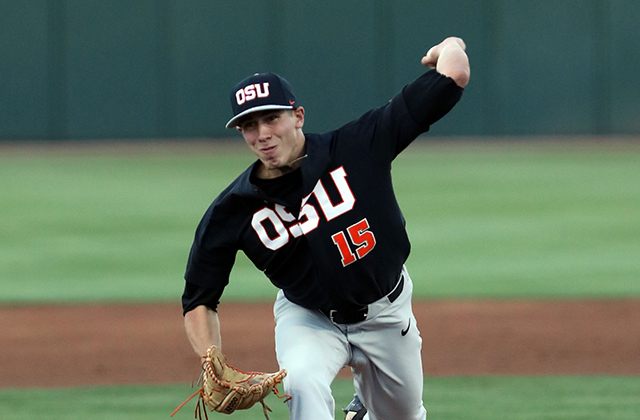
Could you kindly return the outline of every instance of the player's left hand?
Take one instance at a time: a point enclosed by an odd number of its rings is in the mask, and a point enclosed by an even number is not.
[[[457,37],[448,37],[440,43],[430,48],[421,61],[422,65],[435,69],[442,74],[452,78],[461,87],[465,87],[469,80],[470,74],[469,60],[466,54],[466,45],[462,39]]]
[[[448,37],[440,43],[430,48],[421,61],[422,64],[427,67],[436,68],[439,57],[444,47],[453,43],[460,47],[464,52],[466,49],[466,45],[462,39],[457,37]]]

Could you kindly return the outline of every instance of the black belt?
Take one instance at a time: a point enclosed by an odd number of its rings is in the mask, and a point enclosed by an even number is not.
[[[339,324],[352,324],[366,320],[369,308],[368,305],[360,308],[345,310],[340,310],[332,309],[327,312],[321,311],[333,322]],[[392,292],[387,295],[388,300],[392,303],[398,298],[403,290],[404,284],[404,275],[401,275],[400,279]]]

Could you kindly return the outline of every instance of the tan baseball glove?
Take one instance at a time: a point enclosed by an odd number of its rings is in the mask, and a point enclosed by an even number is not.
[[[195,396],[199,396],[195,411],[195,418],[201,420],[204,412],[204,417],[208,420],[206,406],[211,411],[230,414],[239,409],[248,409],[258,402],[262,404],[265,417],[269,419],[267,411],[272,411],[263,400],[272,392],[280,398],[285,398],[285,402],[292,397],[286,394],[280,396],[276,386],[281,383],[287,372],[283,369],[274,373],[250,372],[243,372],[227,364],[226,359],[219,348],[212,346],[207,350],[203,364],[203,371],[199,380],[200,389],[178,407],[171,415],[172,416],[185,404]]]

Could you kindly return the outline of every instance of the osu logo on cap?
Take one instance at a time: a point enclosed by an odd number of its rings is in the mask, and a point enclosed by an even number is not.
[[[235,95],[236,96],[237,104],[240,105],[244,104],[245,102],[253,100],[257,98],[265,98],[269,96],[269,83],[265,81],[262,85],[258,84],[253,84],[249,85],[244,88],[237,91]]]

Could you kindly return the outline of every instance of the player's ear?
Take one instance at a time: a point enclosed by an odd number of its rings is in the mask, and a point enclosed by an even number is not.
[[[296,119],[295,127],[299,129],[303,127],[304,123],[304,119],[305,111],[303,107],[299,107],[293,110],[295,121]]]
[[[241,133],[242,133],[242,129],[241,126],[237,125],[235,128]]]

